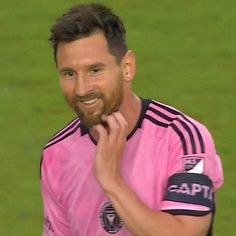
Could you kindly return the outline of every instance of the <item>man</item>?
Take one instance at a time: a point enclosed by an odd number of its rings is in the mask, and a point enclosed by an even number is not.
[[[175,109],[153,100],[140,98],[132,91],[131,84],[135,74],[135,58],[132,52],[127,49],[125,38],[125,28],[119,17],[113,14],[111,10],[100,4],[86,4],[73,7],[57,20],[51,31],[52,33],[50,40],[54,49],[55,62],[59,73],[60,86],[67,102],[78,115],[78,116],[54,136],[45,147],[42,158],[41,167],[41,180],[45,219],[43,235],[90,236],[116,234],[122,236],[135,235],[154,236],[195,236],[212,235],[212,226],[215,207],[215,191],[223,183],[223,178],[220,160],[217,156],[211,136],[205,127],[196,121]]]

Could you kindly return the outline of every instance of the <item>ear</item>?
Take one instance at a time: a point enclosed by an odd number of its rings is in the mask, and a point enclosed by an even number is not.
[[[128,50],[123,58],[121,62],[123,71],[124,81],[128,82],[132,81],[133,78],[136,72],[136,62],[135,57],[132,51],[130,50]]]

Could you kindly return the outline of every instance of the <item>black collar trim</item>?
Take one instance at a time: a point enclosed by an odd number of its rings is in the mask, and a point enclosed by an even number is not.
[[[127,137],[127,140],[129,140],[133,135],[136,131],[137,129],[142,127],[142,122],[144,118],[144,116],[150,103],[151,103],[151,100],[149,99],[144,99],[140,97],[141,101],[141,112],[138,120],[133,130],[131,131]],[[92,136],[91,135],[88,128],[84,125],[81,122],[80,128],[81,132],[81,136],[83,136],[87,134],[89,134],[90,137],[92,141],[96,144],[96,142]]]

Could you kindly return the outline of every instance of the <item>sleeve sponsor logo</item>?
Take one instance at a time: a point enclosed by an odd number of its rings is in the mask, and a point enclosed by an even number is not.
[[[214,199],[213,186],[212,182],[209,178],[208,176],[200,174],[192,173],[180,173],[174,175],[169,178],[168,183],[166,194],[164,198],[164,200],[179,202],[186,203],[195,204],[205,206],[212,210],[214,209]]]
[[[183,170],[184,172],[193,173],[202,174],[204,171],[204,159],[203,157],[199,157],[192,156],[188,157],[183,157]]]

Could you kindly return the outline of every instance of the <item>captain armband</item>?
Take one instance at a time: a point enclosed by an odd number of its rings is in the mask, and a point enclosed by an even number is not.
[[[208,176],[202,174],[190,173],[180,173],[174,175],[169,178],[167,186],[166,193],[164,199],[164,201],[172,201],[176,202],[194,204],[203,206],[207,207],[211,210],[215,209],[214,208],[214,203],[213,184],[211,180],[210,180]]]

